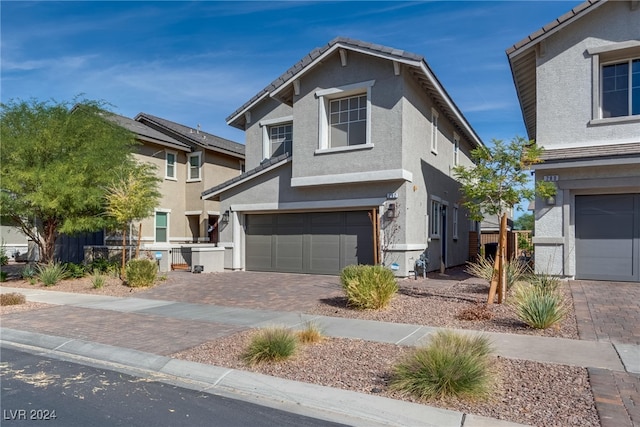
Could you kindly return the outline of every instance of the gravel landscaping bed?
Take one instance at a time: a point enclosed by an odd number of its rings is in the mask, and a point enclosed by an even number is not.
[[[389,390],[388,385],[393,365],[409,351],[408,347],[350,339],[329,338],[320,343],[303,346],[291,360],[278,363],[247,366],[240,357],[254,331],[246,331],[209,342],[194,348],[171,355],[175,358],[225,367],[251,371],[278,377],[415,402],[413,398]],[[496,393],[487,401],[469,402],[453,399],[420,402],[428,405],[525,424],[540,426],[600,426],[599,419],[595,409],[586,369],[560,365],[554,365],[496,357],[495,369],[497,381]]]

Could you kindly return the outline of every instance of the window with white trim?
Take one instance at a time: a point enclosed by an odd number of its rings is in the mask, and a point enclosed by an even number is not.
[[[440,201],[432,199],[431,201],[430,218],[430,234],[431,238],[439,238],[440,236],[441,223],[442,213],[442,205]]]
[[[454,205],[453,210],[452,221],[453,235],[453,239],[456,240],[458,239],[458,217],[459,209],[458,205]]]
[[[246,168],[244,159],[239,161],[240,169],[240,174],[242,174],[246,172]]]
[[[197,153],[192,153],[188,155],[188,174],[187,181],[201,181],[201,152],[195,152]]]
[[[167,151],[165,153],[165,165],[166,163],[165,172],[165,179],[176,179],[176,158],[177,156],[175,152]]]
[[[438,124],[439,114],[436,110],[432,108],[431,113],[432,113],[431,130],[431,151],[435,154],[437,154],[438,142]]]
[[[287,124],[275,125],[268,128],[269,135],[270,157],[276,157],[286,153],[292,153],[292,139],[293,127],[291,122]]]
[[[459,154],[460,136],[456,133],[454,133],[453,150],[453,163],[456,167],[459,163]]]
[[[155,241],[160,243],[164,242],[168,242],[168,220],[169,212],[160,212],[156,211],[155,216]]]
[[[602,118],[623,117],[627,116],[640,115],[640,58],[636,58],[602,65],[601,74],[601,110]]]
[[[372,80],[366,82],[356,83],[340,87],[320,90],[315,93],[319,100],[319,121],[320,125],[319,134],[319,150],[347,150],[371,147],[371,88],[376,81]]]

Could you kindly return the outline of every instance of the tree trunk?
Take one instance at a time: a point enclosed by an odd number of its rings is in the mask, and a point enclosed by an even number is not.
[[[40,252],[40,263],[52,263],[54,260],[55,243],[57,236],[56,232],[57,228],[57,221],[53,220],[49,220],[43,223],[43,232],[42,241],[38,240],[37,242]]]
[[[135,258],[138,259],[139,259],[139,255],[141,243],[142,221],[139,225],[139,230],[136,247],[136,253]]]
[[[487,304],[493,304],[497,290],[498,298],[498,303],[502,303],[504,300],[506,292],[506,256],[507,234],[507,220],[506,213],[503,213],[500,220],[500,227],[498,247],[496,253],[496,257],[494,261],[494,266]]]
[[[122,250],[122,254],[121,271],[120,276],[123,281],[125,277],[126,254],[126,231],[127,227],[125,226],[124,225],[122,232],[123,230]]]

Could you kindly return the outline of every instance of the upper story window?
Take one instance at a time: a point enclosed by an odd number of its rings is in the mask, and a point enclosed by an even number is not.
[[[330,109],[330,125],[329,146],[333,148],[335,147],[352,146],[366,143],[367,102],[366,94],[348,97],[329,101]]]
[[[155,242],[168,242],[168,218],[169,212],[162,212],[156,211],[155,216]]]
[[[192,153],[188,155],[188,174],[187,181],[201,181],[201,152],[195,152],[197,153]]]
[[[165,170],[165,179],[176,179],[176,153],[174,152],[167,151],[165,154],[166,165]]]
[[[626,61],[602,65],[602,118],[621,117],[640,114],[640,59],[632,59]]]
[[[292,154],[293,130],[293,116],[288,116],[262,120],[258,123],[262,128],[262,158],[266,159],[284,154],[286,152]]]
[[[288,124],[278,125],[269,127],[269,134],[270,152],[272,158],[286,153],[292,153],[292,141],[293,125],[289,122]]]
[[[431,152],[437,155],[438,147],[438,124],[439,114],[436,110],[432,108],[431,113],[432,111],[431,132]]]
[[[453,207],[452,223],[453,221],[452,229],[453,227],[453,238],[454,240],[458,239],[458,231],[459,233],[458,220],[459,208],[457,204]]]
[[[375,84],[374,80],[334,88],[319,90],[315,94],[319,101],[319,145],[316,153],[351,150],[364,149],[373,147],[371,140],[371,88]]]

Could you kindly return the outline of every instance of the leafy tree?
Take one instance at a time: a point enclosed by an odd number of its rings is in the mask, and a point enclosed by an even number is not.
[[[500,216],[500,239],[496,256],[488,303],[492,304],[497,288],[499,304],[503,301],[506,290],[506,270],[504,266],[506,255],[506,238],[507,212],[514,207],[523,199],[532,200],[537,193],[544,198],[555,194],[555,187],[552,183],[538,181],[533,189],[530,185],[528,171],[532,164],[540,163],[541,148],[521,137],[516,137],[508,143],[494,139],[491,146],[483,146],[472,150],[471,155],[476,167],[457,166],[453,172],[462,184],[461,191],[464,198],[463,205],[469,210],[473,219],[480,221],[484,214]]]
[[[533,230],[535,221],[533,213],[524,213],[514,221],[514,228],[518,230]]]
[[[126,258],[125,252],[126,246],[127,229],[132,221],[141,220],[151,215],[158,204],[161,194],[158,189],[159,179],[156,174],[156,166],[146,163],[137,163],[125,171],[107,188],[106,199],[107,204],[106,213],[111,217],[122,232],[123,244],[121,274],[124,278]],[[142,225],[140,223],[140,234]]]
[[[0,177],[1,181],[0,210],[26,235],[36,243],[40,251],[40,261],[53,262],[55,240],[59,233],[91,232],[104,228],[108,220],[103,214],[105,205],[104,192],[113,179],[116,171],[129,167],[133,160],[131,153],[136,142],[133,134],[105,118],[108,112],[103,101],[81,100],[77,98],[70,102],[12,100],[5,104],[0,104],[0,136],[2,143],[0,158]]]

